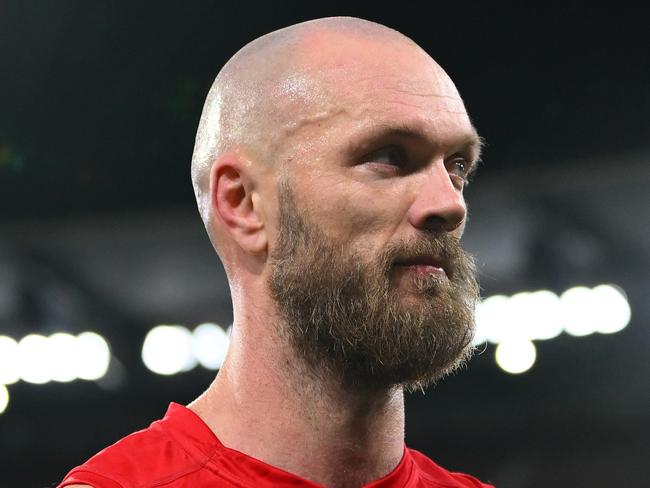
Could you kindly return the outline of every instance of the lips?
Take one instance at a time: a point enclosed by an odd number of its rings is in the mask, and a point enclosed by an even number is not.
[[[421,255],[400,260],[395,263],[395,266],[406,267],[410,267],[419,272],[424,273],[444,274],[449,277],[451,275],[449,263],[443,259],[438,257],[425,255]]]

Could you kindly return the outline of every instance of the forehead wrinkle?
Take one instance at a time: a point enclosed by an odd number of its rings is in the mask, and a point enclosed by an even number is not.
[[[402,87],[408,83],[408,80],[396,79],[396,86],[389,87],[389,90],[402,94],[423,98],[436,98],[447,99],[460,102],[462,103],[462,100],[451,80],[447,79],[446,75],[443,76],[437,76],[435,80],[427,80],[426,86],[429,87],[435,84],[436,91],[427,91],[419,89],[416,86]]]
[[[425,110],[429,113],[442,113],[460,115],[466,115],[467,112],[464,110],[452,110],[447,107],[432,108],[430,107]],[[405,107],[412,108],[422,108],[420,104],[414,102],[410,102],[402,100],[391,100],[391,104],[392,103]]]
[[[328,128],[328,124],[340,115],[344,115],[349,113],[348,109],[344,107],[331,107],[331,108],[310,114],[305,114],[304,116],[290,119],[282,130],[280,136],[287,140],[302,132],[316,127],[321,132],[320,137],[325,137]]]
[[[469,132],[465,131],[442,141],[435,135],[436,131],[429,128],[433,123],[416,119],[409,121],[372,121],[364,125],[356,134],[351,136],[351,146],[356,148],[371,144],[376,141],[387,140],[391,138],[397,138],[423,142],[435,147],[446,146],[471,150],[475,155],[474,159],[479,159],[483,141],[472,124]]]

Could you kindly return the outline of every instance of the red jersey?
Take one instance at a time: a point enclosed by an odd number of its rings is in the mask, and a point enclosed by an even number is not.
[[[214,488],[218,487],[251,488],[287,487],[298,488],[319,488],[318,484],[301,478],[232,449],[223,446],[211,430],[192,410],[175,403],[171,403],[164,418],[152,423],[149,428],[133,433],[101,451],[82,465],[71,470],[57,488],[77,483],[90,485],[96,488]],[[398,466],[385,477],[366,485],[366,488],[409,488],[413,487],[432,488],[494,488],[468,475],[448,472],[419,452],[405,448],[403,457]]]

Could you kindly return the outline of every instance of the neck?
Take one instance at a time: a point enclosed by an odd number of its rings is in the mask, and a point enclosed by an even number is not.
[[[326,378],[307,369],[285,344],[269,333],[271,321],[257,322],[253,328],[250,323],[235,323],[230,350],[222,368],[213,384],[190,406],[215,433],[223,444],[281,469],[323,485],[335,487],[357,487],[384,476],[397,466],[403,454],[404,444],[404,407],[402,390],[398,387],[373,391],[352,391],[333,378]]]

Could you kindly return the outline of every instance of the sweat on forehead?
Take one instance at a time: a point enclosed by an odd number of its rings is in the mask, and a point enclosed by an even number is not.
[[[221,154],[233,150],[242,149],[258,160],[270,164],[275,162],[289,136],[303,125],[307,125],[338,110],[332,103],[331,88],[344,89],[345,83],[336,84],[335,78],[345,79],[345,70],[353,69],[355,60],[345,56],[345,49],[353,49],[359,53],[368,52],[368,41],[411,48],[428,57],[413,41],[393,29],[361,19],[346,17],[335,17],[310,21],[288,27],[263,36],[246,45],[229,60],[219,73],[207,96],[197,133],[192,162],[192,180],[200,212],[205,222],[209,212],[209,175],[212,164]]]

